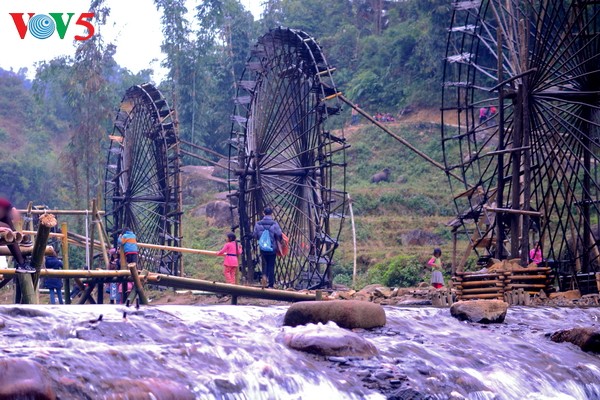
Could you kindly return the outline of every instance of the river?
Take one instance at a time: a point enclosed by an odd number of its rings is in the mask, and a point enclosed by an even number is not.
[[[579,326],[600,326],[600,309],[538,308],[512,307],[503,325],[480,325],[462,322],[450,317],[448,309],[430,308],[386,307],[388,323],[384,328],[358,333],[379,348],[380,357],[368,360],[345,358],[329,359],[288,349],[278,339],[286,328],[281,327],[286,306],[154,306],[138,310],[112,305],[87,305],[83,306],[0,306],[0,318],[6,325],[0,329],[0,358],[28,358],[45,366],[59,399],[103,399],[118,389],[115,382],[126,377],[135,381],[153,378],[176,383],[188,388],[199,399],[384,399],[388,397],[400,399],[600,399],[600,355],[583,352],[572,344],[551,342],[546,335],[557,330]]]

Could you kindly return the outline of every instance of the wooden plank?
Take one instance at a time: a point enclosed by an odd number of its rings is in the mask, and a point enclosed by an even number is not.
[[[540,217],[542,216],[542,212],[524,210],[520,210],[501,208],[495,208],[484,206],[484,210],[487,211],[496,213],[515,214],[522,215],[526,215]]]
[[[514,284],[510,283],[506,288],[508,290],[515,288],[537,288],[542,289],[547,288],[547,285],[545,284]]]
[[[467,289],[463,289],[462,292],[464,294],[487,293],[500,293],[504,292],[502,287],[490,287],[488,288],[481,288]]]
[[[503,299],[503,295],[499,294],[471,294],[469,295],[464,295],[460,296],[460,299],[466,300],[471,299]]]
[[[462,282],[461,286],[464,287],[474,287],[490,285],[503,285],[503,282],[499,280],[491,280],[487,281],[480,281]]]
[[[548,275],[508,275],[507,278],[514,281],[515,280],[532,280],[549,279]]]

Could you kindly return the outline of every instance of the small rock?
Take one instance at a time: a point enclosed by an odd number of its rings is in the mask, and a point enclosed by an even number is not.
[[[392,296],[392,289],[391,289],[388,287],[379,287],[375,289],[374,294],[377,296],[381,297],[388,298]]]
[[[332,356],[343,357],[352,356],[368,358],[379,355],[378,350],[372,343],[353,332],[340,328],[334,322],[330,322],[325,325],[321,324],[310,324],[293,328],[284,333],[283,338],[283,342],[290,348],[306,352],[324,356]]]
[[[24,399],[47,400],[56,400],[56,395],[52,386],[51,382],[42,366],[35,362],[29,360],[18,358],[0,359],[0,399]]]
[[[473,301],[460,301],[453,304],[450,310],[452,316],[462,321],[466,320],[471,322],[484,323],[503,323],[508,309],[508,304],[499,300],[475,300]]]
[[[333,301],[311,302],[298,302],[289,307],[284,318],[284,325],[289,326],[294,326],[319,323],[335,322],[338,326],[349,329],[360,328],[369,329],[386,325],[386,317],[384,309],[380,305],[367,302],[352,300],[345,301],[341,300],[335,300]]]
[[[365,369],[364,369],[356,372],[356,376],[361,377],[366,377],[371,375],[371,372],[369,370]]]
[[[394,376],[393,374],[386,371],[379,371],[374,374],[374,377],[380,380],[386,380],[393,377]]]
[[[558,331],[552,334],[550,338],[553,341],[558,343],[569,342],[578,346],[584,351],[589,352],[600,353],[600,329],[596,328],[585,328],[582,327]]]
[[[213,380],[213,382],[219,391],[223,393],[238,393],[242,391],[243,387],[235,383],[230,381],[231,380],[217,378]]]
[[[5,327],[6,325],[4,320],[2,319],[0,319],[0,329],[6,328]]]
[[[433,398],[428,395],[419,392],[414,389],[410,388],[401,388],[391,393],[387,396],[387,400],[428,400]]]
[[[171,381],[153,378],[149,378],[142,380],[122,379],[108,383],[112,391],[103,398],[107,400],[147,400],[151,399],[170,400],[192,400],[196,397],[187,388],[175,382]]]
[[[328,356],[328,360],[332,362],[341,363],[347,363],[348,361],[349,360],[345,357],[330,356],[329,358]]]

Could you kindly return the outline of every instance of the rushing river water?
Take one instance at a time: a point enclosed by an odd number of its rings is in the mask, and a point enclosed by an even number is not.
[[[394,393],[397,399],[600,399],[600,356],[583,352],[572,344],[550,342],[546,334],[561,329],[579,326],[600,326],[600,309],[532,308],[511,308],[504,324],[495,326],[470,324],[450,317],[448,309],[386,307],[388,323],[385,328],[359,334],[374,343],[381,353],[378,358],[363,360],[348,358],[330,360],[288,349],[277,339],[285,328],[281,327],[286,307],[214,306],[159,306],[127,311],[127,320],[123,319],[124,307],[104,306],[0,306],[0,320],[4,320],[6,326],[0,330],[0,358],[21,357],[36,361],[47,369],[59,399],[103,398],[115,390],[114,382],[125,377],[140,380],[155,378],[178,383],[192,391],[198,399],[381,399]],[[104,318],[99,322],[91,322],[101,314]]]

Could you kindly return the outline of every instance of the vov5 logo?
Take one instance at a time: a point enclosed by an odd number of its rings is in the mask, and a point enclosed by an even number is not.
[[[75,13],[55,13],[43,14],[27,13],[28,17],[27,24],[25,21],[25,13],[10,13],[16,28],[21,39],[25,39],[28,32],[33,37],[39,39],[46,39],[52,36],[56,31],[60,39],[64,39],[67,31],[73,19]],[[86,35],[75,35],[74,39],[78,41],[84,41],[89,39],[95,34],[95,29],[90,20],[94,18],[94,13],[88,12],[86,13],[81,13],[74,23],[74,25],[87,29]]]

